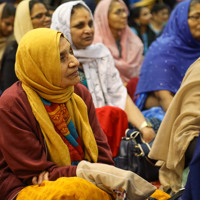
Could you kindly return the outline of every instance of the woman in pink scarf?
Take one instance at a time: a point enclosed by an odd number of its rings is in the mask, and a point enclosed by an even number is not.
[[[139,75],[140,69],[143,59],[142,52],[143,54],[143,45],[141,41],[131,30],[128,26],[127,23],[128,10],[125,4],[122,0],[101,0],[97,6],[94,14],[95,26],[95,30],[94,43],[100,42],[107,46],[111,52],[112,56],[113,56],[115,61],[115,65],[119,71],[121,78],[124,83],[127,83],[130,79]]]

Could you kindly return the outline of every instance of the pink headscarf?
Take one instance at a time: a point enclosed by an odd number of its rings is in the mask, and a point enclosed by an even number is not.
[[[127,83],[131,78],[136,77],[139,75],[140,70],[143,59],[143,45],[141,41],[138,36],[135,35],[131,30],[127,24],[127,27],[121,33],[121,39],[120,43],[121,47],[121,59],[119,56],[119,51],[114,38],[109,27],[108,20],[108,15],[109,7],[111,3],[112,0],[101,0],[98,4],[95,11],[94,16],[95,26],[95,30],[94,43],[98,43],[99,42],[104,44],[110,50],[113,57],[115,61],[115,64],[120,73],[121,78],[124,83]],[[117,0],[121,3],[122,3],[128,13],[128,11],[126,6],[122,0]]]

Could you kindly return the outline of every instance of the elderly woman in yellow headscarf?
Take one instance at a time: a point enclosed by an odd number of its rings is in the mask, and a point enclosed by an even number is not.
[[[74,85],[79,82],[79,78],[77,70],[78,62],[73,55],[70,45],[64,37],[61,37],[61,33],[42,29],[26,35],[23,40],[19,45],[16,57],[16,74],[20,81],[15,84],[2,95],[0,103],[1,121],[2,126],[0,131],[2,136],[0,144],[3,156],[11,170],[21,179],[26,183],[30,185],[32,177],[45,170],[49,171],[49,177],[51,181],[63,176],[71,177],[76,176],[76,167],[77,163],[84,159],[93,162],[99,162],[113,164],[112,157],[106,138],[99,124],[95,114],[95,110],[90,96],[84,88],[76,86],[77,93],[85,100],[83,101],[74,91]],[[9,142],[4,142],[7,137],[9,137]]]
[[[136,199],[146,199],[155,189],[152,185],[133,173],[124,170],[118,169],[113,166],[112,155],[105,136],[98,122],[91,96],[87,89],[84,86],[77,84],[80,80],[78,72],[79,61],[74,57],[69,41],[60,32],[46,28],[40,28],[28,32],[21,40],[17,49],[15,68],[16,74],[20,81],[17,82],[5,91],[1,97],[0,102],[0,119],[1,127],[0,132],[1,136],[0,141],[1,158],[0,169],[2,169],[1,163],[5,163],[11,171],[28,186],[34,176],[38,176],[43,171],[48,171],[49,175],[48,180],[39,185],[25,187],[18,195],[17,200],[26,199],[68,199],[95,199],[110,200],[111,196],[107,192],[111,193],[117,190],[123,194],[124,190],[128,190],[127,195]],[[101,190],[93,184],[85,180],[93,182],[106,192]],[[138,188],[138,183],[144,188]],[[12,185],[16,183],[8,183]]]

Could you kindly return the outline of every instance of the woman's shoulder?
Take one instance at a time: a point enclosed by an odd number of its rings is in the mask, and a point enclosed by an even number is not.
[[[94,103],[93,102],[91,94],[89,91],[83,84],[79,83],[75,85],[74,88],[74,92],[79,96],[80,96],[87,106],[87,107],[92,106],[90,105]]]
[[[132,26],[130,28],[133,33],[137,35],[138,35],[138,32],[136,28]]]
[[[180,42],[181,41],[177,39],[172,36],[165,37],[161,36],[159,37],[151,43],[151,44],[146,55],[145,56],[145,60],[152,56],[152,57],[156,58],[155,57],[159,58],[157,56],[167,56],[173,57],[175,55],[174,52],[176,48],[176,47]]]
[[[95,43],[97,44],[93,44],[90,46],[91,50],[94,50],[94,52],[99,52],[99,56],[100,58],[102,54],[102,57],[107,57],[105,56],[111,55],[110,50],[102,43]]]
[[[137,30],[132,27],[128,27],[126,30],[127,34],[127,40],[129,44],[138,47],[136,48],[140,48],[143,47],[143,43],[140,37],[139,38],[139,34]]]
[[[91,96],[90,92],[89,91],[83,84],[79,83],[75,85],[74,88],[74,92],[79,96],[82,98],[87,96]]]
[[[18,81],[15,83],[10,87],[4,91],[0,98],[0,108],[7,108],[9,110],[13,108],[17,108],[17,106],[22,105],[28,104],[28,100],[24,90],[23,89],[20,81]]]
[[[17,41],[11,41],[11,43],[10,41],[6,47],[4,55],[5,54],[9,54],[11,52],[15,52],[16,53],[18,45]]]

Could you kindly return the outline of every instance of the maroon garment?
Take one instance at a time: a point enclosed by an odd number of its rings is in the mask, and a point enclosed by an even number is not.
[[[0,98],[0,122],[1,126],[0,131],[0,149],[3,155],[0,154],[0,199],[8,199],[8,197],[18,186],[18,190],[23,184],[27,185],[31,184],[32,176],[38,176],[43,170],[49,171],[49,177],[51,181],[55,180],[60,177],[69,177],[76,176],[76,166],[65,166],[61,167],[50,161],[46,146],[39,125],[35,119],[33,114],[25,92],[24,91],[21,86],[21,82],[17,82],[5,91]],[[89,121],[93,131],[97,144],[99,153],[98,158],[98,162],[109,164],[113,165],[112,154],[105,135],[101,128],[97,118],[95,109],[92,100],[92,98],[88,90],[83,85],[79,84],[75,87],[75,91],[84,101],[88,108]],[[1,174],[3,170],[7,172],[7,177]],[[23,182],[19,182],[19,177]],[[13,176],[12,172],[17,175]],[[2,188],[4,188],[4,192],[2,192]],[[3,181],[4,185],[1,185]],[[10,183],[7,186],[6,183]]]
[[[138,77],[135,77],[131,79],[130,80],[127,84],[126,86],[127,90],[128,93],[132,100],[134,101],[134,97],[136,89],[139,79]]]
[[[3,200],[10,200],[20,191],[25,187],[25,184],[15,175],[13,173],[9,168],[7,164],[3,158],[1,151],[0,152],[0,199]]]

